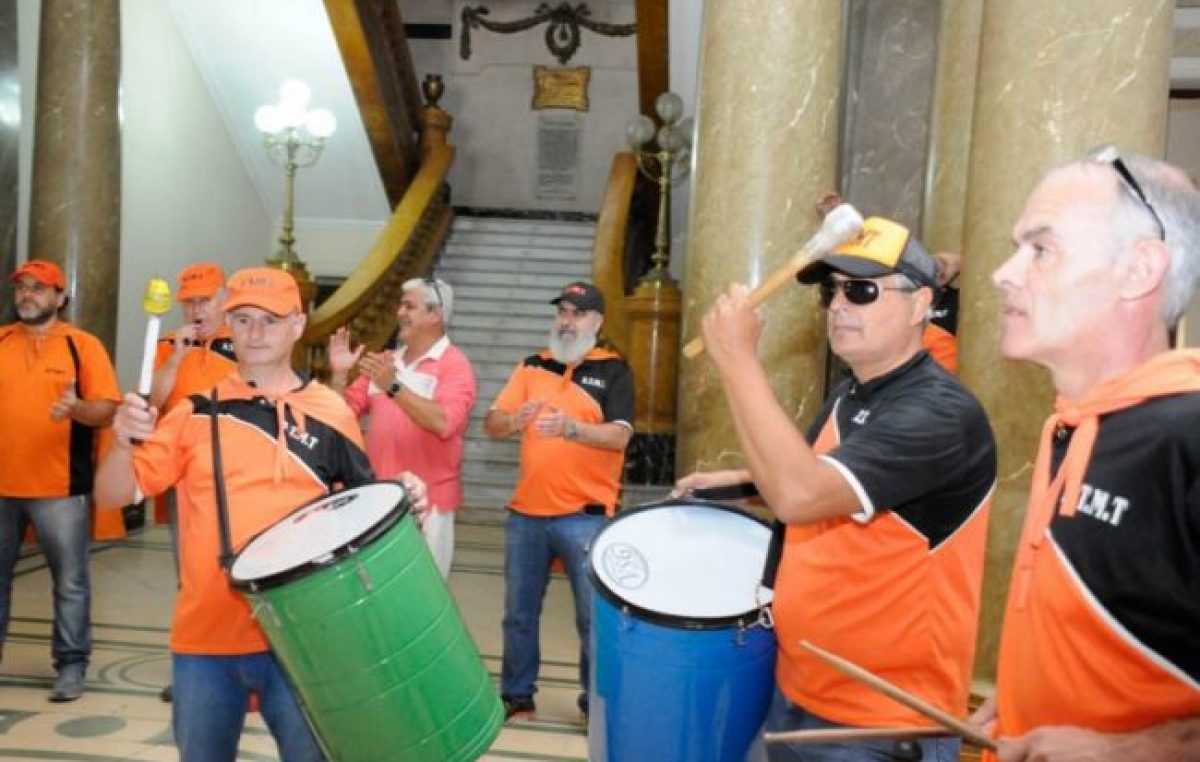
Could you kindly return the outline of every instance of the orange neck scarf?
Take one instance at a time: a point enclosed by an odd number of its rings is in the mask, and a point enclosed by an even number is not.
[[[1058,504],[1058,512],[1065,516],[1075,515],[1083,481],[1097,436],[1100,416],[1135,406],[1153,398],[1200,391],[1200,350],[1176,350],[1162,353],[1123,375],[1095,386],[1080,400],[1073,401],[1060,397],[1056,399],[1055,411],[1044,424],[1035,465],[1027,514],[1018,554],[1016,585],[1018,608],[1023,608],[1027,600],[1036,553],[1040,549]],[[1055,477],[1050,479],[1050,465],[1055,432],[1061,426],[1073,427],[1075,431]]]

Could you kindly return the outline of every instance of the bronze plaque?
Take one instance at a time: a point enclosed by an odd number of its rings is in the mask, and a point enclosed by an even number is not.
[[[533,67],[534,89],[532,104],[533,110],[554,109],[573,109],[579,111],[589,111],[588,90],[591,70],[589,66],[552,68],[538,65]]]

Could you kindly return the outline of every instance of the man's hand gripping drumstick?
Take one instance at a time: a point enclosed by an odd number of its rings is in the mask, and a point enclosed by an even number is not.
[[[856,235],[862,230],[863,220],[858,211],[851,205],[843,203],[829,212],[818,230],[791,259],[755,288],[749,295],[750,306],[755,307],[762,303],[767,297],[794,278],[797,273],[813,259],[835,248]],[[687,359],[693,359],[704,351],[703,337],[697,337],[684,346],[682,353]]]

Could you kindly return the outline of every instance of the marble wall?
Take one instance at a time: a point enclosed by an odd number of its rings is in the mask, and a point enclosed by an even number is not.
[[[893,0],[883,3],[866,0],[849,0],[846,73],[844,86],[843,131],[840,153],[842,195],[866,216],[873,214],[888,217],[919,231],[921,225],[928,151],[929,119],[935,71],[940,0]]]

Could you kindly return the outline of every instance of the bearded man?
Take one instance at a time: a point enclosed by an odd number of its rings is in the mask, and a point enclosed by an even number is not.
[[[547,349],[520,361],[483,421],[486,434],[493,439],[521,436],[520,476],[507,508],[505,568],[506,585],[501,690],[507,717],[532,716],[540,658],[539,620],[553,558],[560,558],[573,591],[580,648],[580,711],[588,713],[589,638],[593,589],[586,570],[586,548],[607,517],[615,512],[626,446],[632,434],[634,396],[631,370],[615,351],[596,348],[596,337],[604,318],[604,297],[594,285],[582,281],[568,284],[551,303],[558,307]]]

